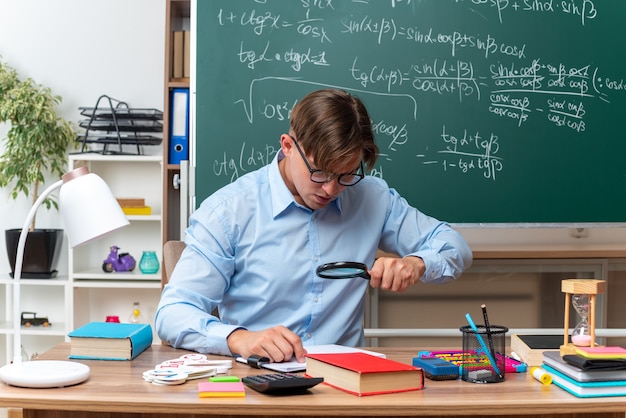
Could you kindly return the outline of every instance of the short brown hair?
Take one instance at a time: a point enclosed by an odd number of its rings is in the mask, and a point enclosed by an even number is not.
[[[326,89],[312,92],[299,101],[293,109],[290,118],[290,127],[299,144],[307,155],[311,155],[318,169],[327,171],[358,153],[362,153],[362,160],[366,166],[371,169],[375,164],[379,151],[374,139],[370,119],[366,108],[360,99],[344,91],[335,89]]]

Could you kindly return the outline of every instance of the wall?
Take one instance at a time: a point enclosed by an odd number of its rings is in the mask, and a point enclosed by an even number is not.
[[[64,98],[59,111],[63,117],[77,124],[80,118],[78,106],[94,106],[98,97],[104,94],[127,102],[130,106],[163,109],[165,0],[118,0],[96,1],[72,0],[0,0],[0,56],[4,62],[16,69],[22,78],[28,77],[52,89],[53,93]],[[21,228],[29,208],[29,202],[22,197],[17,202],[9,199],[7,190],[0,188],[0,231],[10,228]],[[58,212],[40,209],[37,216],[38,227],[62,227]],[[3,236],[0,240],[0,273],[7,274],[10,270]],[[67,252],[63,251],[58,268],[61,273],[67,272]],[[146,153],[161,153],[160,147],[146,147]],[[6,132],[6,126],[0,126],[0,136]]]

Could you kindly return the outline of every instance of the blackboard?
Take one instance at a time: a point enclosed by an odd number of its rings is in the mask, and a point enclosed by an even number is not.
[[[419,209],[442,220],[462,224],[535,223],[544,224],[609,223],[626,221],[626,55],[626,1],[566,0],[215,0],[197,1],[195,176],[197,205],[214,190],[271,161],[279,146],[279,135],[288,131],[288,116],[296,101],[310,91],[331,87],[342,88],[360,97],[369,109],[382,155],[370,174],[380,176]]]

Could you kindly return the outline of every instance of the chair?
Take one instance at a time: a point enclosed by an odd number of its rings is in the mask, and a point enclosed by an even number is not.
[[[163,270],[165,274],[163,274],[161,280],[162,288],[168,283],[175,266],[179,259],[182,253],[186,247],[186,244],[182,241],[171,240],[166,242],[163,247]],[[219,313],[216,307],[212,313],[212,314],[219,317]]]
[[[165,274],[162,277],[162,288],[168,283],[175,266],[179,259],[182,253],[186,246],[183,241],[178,241],[172,240],[166,242],[163,247],[163,270]]]

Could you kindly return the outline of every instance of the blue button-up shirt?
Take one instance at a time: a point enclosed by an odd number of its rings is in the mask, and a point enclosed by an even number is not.
[[[185,239],[187,246],[162,294],[155,321],[159,337],[174,346],[200,352],[232,355],[225,340],[237,327],[256,331],[282,324],[301,337],[305,346],[335,343],[350,346],[364,345],[363,318],[368,281],[362,279],[330,280],[317,277],[315,271],[320,264],[336,261],[360,261],[372,266],[378,249],[404,256],[413,255],[421,257],[427,267],[422,282],[441,283],[455,279],[471,264],[472,254],[465,240],[447,224],[425,215],[409,205],[398,193],[379,178],[367,176],[355,186],[346,187],[335,201],[322,209],[314,211],[297,203],[279,173],[278,162],[282,156],[280,152],[269,165],[244,176],[208,197],[191,216]],[[217,306],[220,318],[210,314]]]

